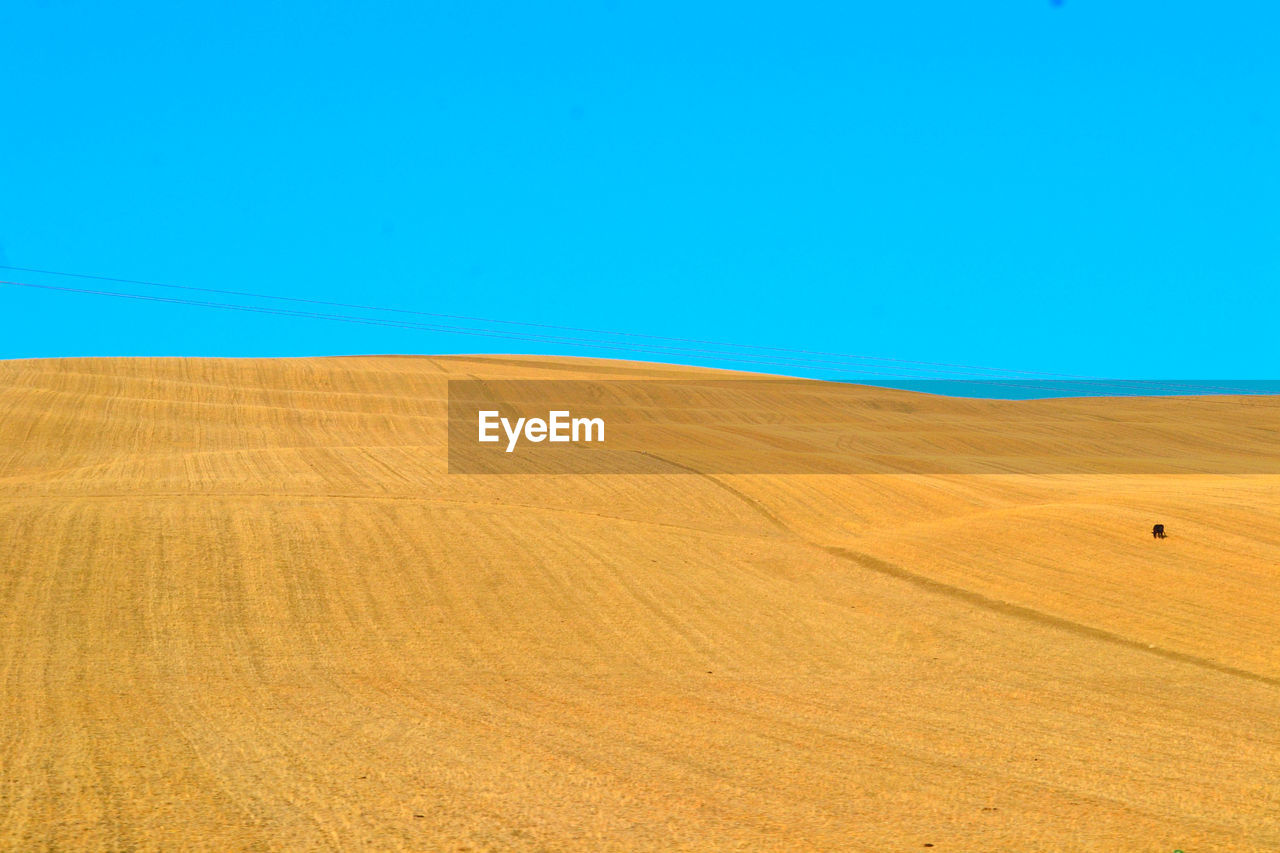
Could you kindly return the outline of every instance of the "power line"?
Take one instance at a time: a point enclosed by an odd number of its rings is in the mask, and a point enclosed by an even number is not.
[[[623,352],[654,353],[679,356],[715,356],[734,363],[833,371],[861,376],[895,370],[902,378],[920,378],[916,373],[903,373],[901,368],[862,369],[819,365],[799,359],[783,361],[754,358],[711,350],[634,345],[617,342],[602,342],[545,335],[514,333],[488,329],[476,329],[403,321],[374,319],[354,316],[174,298],[12,281],[0,280],[1,285],[70,293],[105,296],[151,302],[312,319],[452,334],[572,346],[585,349],[604,349]]]
[[[509,326],[515,326],[677,343],[725,347],[767,353],[789,353],[799,356],[822,356],[864,362],[892,365],[909,365],[915,368],[940,368],[956,373],[980,372],[998,374],[1010,379],[1017,376],[1082,380],[1097,379],[1092,377],[940,362],[920,361],[826,351],[764,346],[703,339],[653,335],[649,334],[461,315],[266,294],[247,291],[209,288],[141,280],[13,266],[0,264],[0,269],[74,278],[251,298],[311,305],[373,311]]]
[[[163,297],[115,291],[78,288],[28,282],[0,281],[9,286],[215,309],[396,328],[593,349],[701,359],[714,358],[731,363],[835,372],[863,377],[889,374],[898,379],[922,381],[970,381],[1022,390],[1061,391],[1049,384],[1057,374],[1034,374],[1028,371],[1012,371],[1042,377],[1040,382],[1016,376],[985,376],[968,372],[971,368],[943,363],[919,362],[736,344],[709,344],[747,349],[748,355],[720,350],[580,338],[482,327],[476,328],[237,304]],[[343,303],[138,281],[0,265],[4,269],[18,269],[52,275],[155,286],[191,291],[241,295],[256,298],[330,306],[347,306]],[[1183,384],[1160,380],[1124,380],[1116,382],[1090,377],[1068,377],[1077,381],[1087,381],[1097,386],[1133,390],[1133,386],[1148,386],[1148,390],[1190,393],[1213,391],[1240,394],[1242,389]],[[827,354],[848,358],[891,362],[893,366],[857,367],[842,362],[801,356],[771,355],[775,352]],[[367,306],[350,307],[434,317],[481,320],[454,315]],[[675,338],[627,333],[600,332],[606,334],[644,339],[701,343],[698,339]],[[926,379],[918,365],[934,366],[936,372],[956,373],[964,378]],[[550,329],[577,330],[573,327],[511,321],[490,321],[511,325]],[[764,357],[754,357],[758,349]],[[975,368],[981,370],[1000,370],[995,368]]]

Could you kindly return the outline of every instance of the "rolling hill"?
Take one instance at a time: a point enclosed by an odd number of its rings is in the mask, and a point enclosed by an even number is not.
[[[726,379],[726,373],[635,363],[508,356],[370,357],[302,359],[74,359],[0,362],[0,845],[12,850],[510,850],[1191,851],[1280,850],[1280,475],[1250,466],[1277,442],[1277,398],[969,401],[814,382],[814,406],[855,398],[852,433],[882,435],[910,417],[913,440],[948,458],[1005,442],[1026,458],[1047,458],[1067,442],[1085,459],[1107,441],[1169,454],[1186,463],[1186,473],[971,470],[851,474],[703,473],[646,456],[628,473],[519,475],[448,473],[447,379]],[[760,385],[744,402],[776,437],[796,415]]]

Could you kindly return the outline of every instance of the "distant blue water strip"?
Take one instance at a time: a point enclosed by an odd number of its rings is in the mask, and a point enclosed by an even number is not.
[[[1175,379],[1141,380],[1029,380],[1016,379],[961,380],[942,379],[938,380],[860,380],[854,383],[954,397],[989,399],[1035,399],[1088,397],[1247,395],[1280,395],[1280,380],[1179,380]]]

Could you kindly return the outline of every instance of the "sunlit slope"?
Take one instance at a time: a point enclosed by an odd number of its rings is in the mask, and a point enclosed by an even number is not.
[[[1280,477],[1235,475],[707,475],[664,473],[601,476],[473,477],[446,473],[444,406],[447,378],[700,378],[702,370],[566,359],[375,357],[295,360],[92,359],[0,362],[0,849],[718,849],[1203,851],[1280,849]],[[912,405],[927,425],[991,411],[981,442],[1013,423],[1051,443],[1053,419],[1150,413],[1174,452],[1229,471],[1224,454],[1255,452],[1276,405],[1106,399],[1052,403],[975,403],[868,389],[861,430]],[[1166,523],[1170,539],[1152,541],[1153,522]]]

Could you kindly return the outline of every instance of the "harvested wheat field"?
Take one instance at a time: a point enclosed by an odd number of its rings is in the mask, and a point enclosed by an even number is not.
[[[604,361],[475,356],[276,360],[80,359],[0,362],[0,848],[19,850],[524,850],[1191,851],[1280,849],[1280,475],[1231,473],[1232,455],[1255,458],[1276,442],[1280,403],[1276,398],[972,402],[862,387],[854,432],[889,417],[910,417],[917,431],[948,423],[945,449],[958,442],[954,415],[998,441],[1008,423],[1046,455],[1067,430],[1087,444],[1087,427],[1138,416],[1189,465],[1190,474],[958,473],[835,475],[694,474],[646,457],[632,474],[517,476],[448,474],[446,462],[446,378],[693,378],[709,371]],[[1169,539],[1153,540],[1152,522],[1166,523]]]

